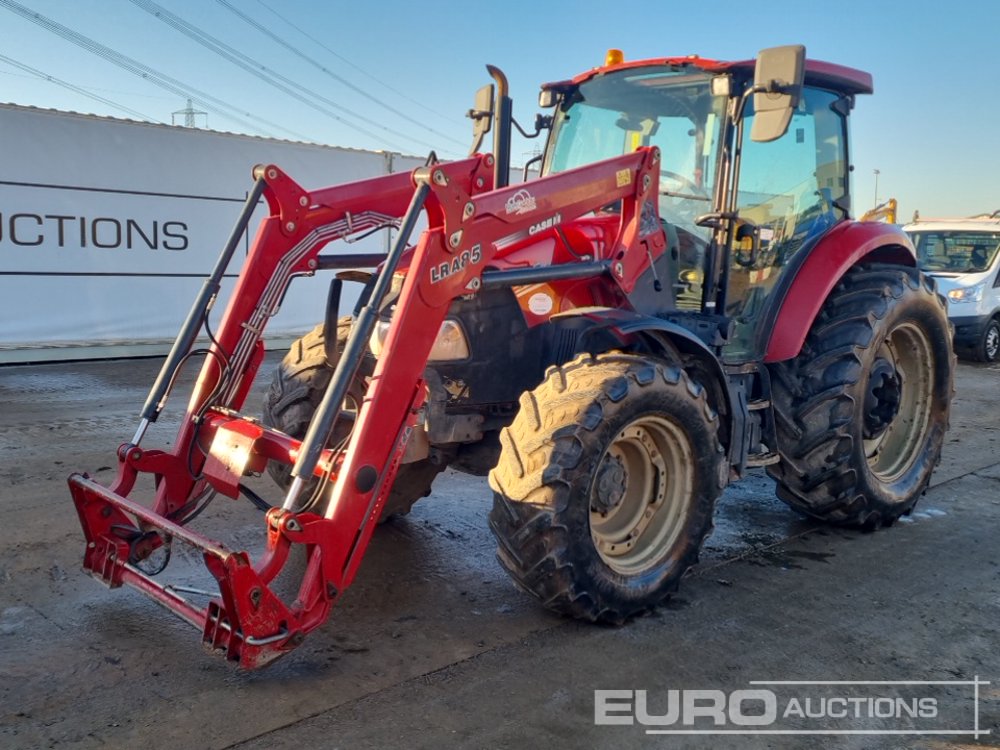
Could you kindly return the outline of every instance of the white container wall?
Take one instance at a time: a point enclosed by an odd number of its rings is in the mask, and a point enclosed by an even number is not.
[[[256,163],[274,163],[307,190],[413,169],[423,163],[422,158],[282,141],[189,128],[157,125],[0,104],[0,362],[164,354],[231,231],[252,183],[251,170]],[[312,279],[295,279],[278,315],[269,324],[267,337],[284,343],[312,327],[323,318],[327,288],[323,273]],[[354,244],[332,244],[327,252],[375,253],[387,249],[385,231]],[[360,287],[345,283],[342,311],[352,306]],[[251,222],[250,240],[267,208],[262,203]],[[238,254],[229,270],[229,285],[238,272],[242,254]],[[219,300],[212,317],[217,326],[226,300]]]

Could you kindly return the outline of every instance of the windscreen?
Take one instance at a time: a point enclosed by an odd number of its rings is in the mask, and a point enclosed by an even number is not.
[[[1000,246],[1000,231],[987,231],[956,230],[952,231],[914,231],[908,232],[917,250],[918,265],[926,272],[957,275],[984,271],[991,267]]]
[[[605,74],[583,83],[566,97],[556,115],[552,144],[547,155],[544,173],[555,173],[635,151],[638,147],[655,146],[661,150],[660,215],[668,222],[708,238],[709,232],[694,225],[693,218],[710,210],[721,126],[726,98],[712,95],[710,89],[711,75],[690,66],[646,66]]]
[[[584,83],[566,96],[556,114],[544,172],[555,173],[635,151],[639,147],[658,147],[661,153],[658,213],[672,236],[675,232],[679,251],[677,278],[674,283],[678,308],[700,309],[702,266],[712,230],[695,225],[695,218],[711,211],[727,97],[711,95],[711,75],[691,66],[661,65],[622,70],[600,75]]]

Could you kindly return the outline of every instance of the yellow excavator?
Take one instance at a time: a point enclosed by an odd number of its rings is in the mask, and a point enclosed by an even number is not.
[[[886,201],[869,210],[859,218],[861,222],[880,222],[892,224],[897,224],[897,202],[895,198],[891,198]]]

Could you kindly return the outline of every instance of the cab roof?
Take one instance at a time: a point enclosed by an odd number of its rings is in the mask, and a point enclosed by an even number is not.
[[[693,55],[682,57],[667,57],[630,61],[593,68],[571,79],[544,84],[542,88],[562,89],[573,88],[595,77],[613,72],[651,66],[690,66],[712,73],[732,73],[752,76],[756,62],[754,59],[731,62],[714,60]],[[849,94],[873,94],[873,80],[870,73],[840,65],[807,58],[805,65],[805,83],[829,88]]]

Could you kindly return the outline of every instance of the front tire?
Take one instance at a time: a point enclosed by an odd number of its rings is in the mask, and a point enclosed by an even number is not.
[[[990,363],[995,363],[1000,357],[1000,322],[995,318],[989,321],[984,330],[980,340],[974,352],[975,359],[981,362]]]
[[[718,419],[706,400],[704,389],[678,368],[631,355],[607,354],[596,357],[584,355],[561,367],[552,367],[538,388],[522,395],[516,420],[501,433],[502,453],[489,481],[496,494],[489,524],[498,542],[497,559],[520,587],[558,613],[587,620],[619,623],[664,601],[677,587],[682,575],[696,562],[702,542],[711,529],[714,503],[725,481],[723,452],[717,436]]]
[[[771,366],[773,399],[781,461],[767,469],[777,483],[777,497],[804,513],[836,524],[874,529],[889,524],[912,510],[939,460],[948,421],[954,373],[951,329],[944,301],[929,278],[909,267],[876,266],[851,269],[835,287],[818,315],[798,358]]]
[[[322,399],[337,364],[326,360],[325,325],[320,325],[293,343],[275,372],[272,382],[265,394],[262,415],[263,423],[299,440],[303,439],[314,414]],[[401,465],[380,516],[380,524],[392,517],[407,514],[418,500],[429,495],[433,481],[447,465],[423,459]],[[356,414],[367,389],[367,382],[374,370],[376,359],[366,352],[345,399],[342,415],[328,444],[333,448],[348,438],[353,424],[352,413]],[[268,471],[278,487],[287,490],[291,483],[291,465],[269,460]],[[338,320],[336,350],[338,357],[343,350],[352,325],[352,317],[346,316]],[[313,497],[318,479],[312,479],[304,485],[303,496]]]

